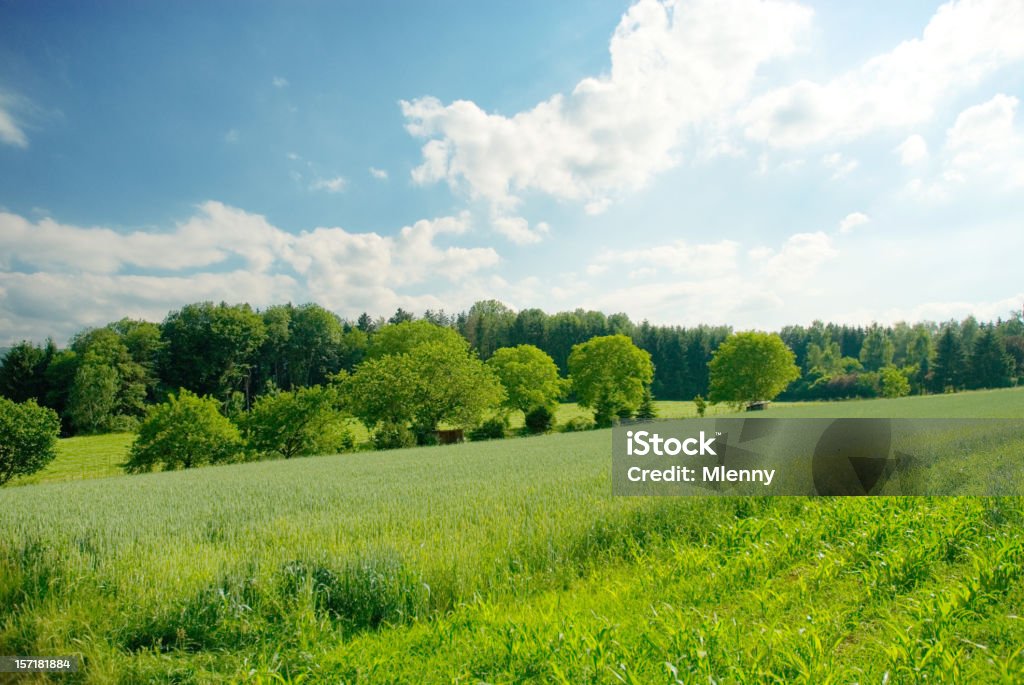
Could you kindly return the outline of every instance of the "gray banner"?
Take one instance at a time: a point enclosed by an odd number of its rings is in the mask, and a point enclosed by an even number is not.
[[[891,495],[1024,495],[1024,419],[817,419],[731,418],[727,419],[694,419],[623,423],[613,430],[613,492],[617,495],[707,496],[712,495],[816,495],[839,496]]]

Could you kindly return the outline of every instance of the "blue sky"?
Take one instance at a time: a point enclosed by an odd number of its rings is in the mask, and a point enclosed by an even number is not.
[[[185,303],[204,299],[268,303],[316,301],[347,317],[443,307],[451,311],[492,296],[516,308],[595,308],[664,323],[727,323],[739,328],[771,328],[818,318],[856,322],[1003,316],[1024,304],[1024,289],[1017,277],[1024,241],[1024,126],[1018,100],[1024,96],[1024,7],[1016,0],[934,3],[803,3],[774,0],[642,2],[349,3],[0,3],[0,342],[57,337],[128,315],[156,320]]]

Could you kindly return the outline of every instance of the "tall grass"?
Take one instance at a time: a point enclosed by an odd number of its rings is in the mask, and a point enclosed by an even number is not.
[[[251,464],[0,489],[0,654],[81,654],[85,663],[79,682],[520,682],[881,682],[887,672],[891,682],[941,682],[953,658],[967,683],[1024,677],[1018,651],[1024,643],[1023,601],[1020,499],[612,498],[608,430],[484,443]]]

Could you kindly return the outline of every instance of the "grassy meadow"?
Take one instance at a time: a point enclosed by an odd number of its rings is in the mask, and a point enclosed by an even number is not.
[[[0,654],[82,655],[86,667],[67,682],[112,683],[452,683],[1024,682],[1024,502],[1019,498],[613,498],[610,494],[610,431],[604,430],[448,446],[210,467],[190,471],[88,479],[68,473],[114,476],[129,437],[109,436],[62,441],[61,456],[31,484],[0,491]],[[1024,389],[822,404],[774,404],[765,416],[1023,417]],[[693,415],[691,403],[659,403],[661,417]],[[559,421],[581,410],[564,406]]]

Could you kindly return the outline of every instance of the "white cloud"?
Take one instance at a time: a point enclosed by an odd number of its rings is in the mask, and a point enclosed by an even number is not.
[[[798,35],[810,25],[811,11],[792,2],[741,0],[640,0],[624,14],[610,43],[611,69],[608,74],[582,79],[569,94],[557,94],[529,109],[509,116],[487,113],[472,101],[458,100],[446,105],[432,97],[400,102],[411,135],[428,139],[422,148],[423,162],[411,175],[418,184],[445,181],[502,211],[517,205],[523,193],[534,192],[583,203],[589,213],[598,213],[622,193],[642,187],[655,174],[680,163],[679,146],[704,129],[716,127],[716,118],[745,98],[756,72],[765,62],[794,51]]]
[[[0,92],[0,141],[6,144],[22,148],[27,148],[29,143],[28,138],[23,129],[19,124],[11,110],[13,106],[17,103],[19,99]]]
[[[311,190],[323,190],[331,194],[342,192],[347,187],[347,181],[344,177],[339,176],[329,179],[319,179],[312,183]]]
[[[289,82],[285,77],[275,76],[272,80],[273,86],[277,88],[284,88],[288,86]]]
[[[858,160],[848,158],[838,152],[833,152],[823,156],[821,161],[822,165],[832,171],[831,179],[838,179],[847,175],[856,169],[859,165]]]
[[[929,156],[927,143],[921,135],[917,134],[912,134],[905,139],[895,150],[900,155],[900,161],[903,166],[912,166],[926,160]]]
[[[646,317],[654,321],[674,324],[735,323],[758,317],[776,319],[786,316],[787,297],[814,295],[822,289],[818,276],[821,268],[839,254],[828,235],[817,232],[793,234],[777,248],[758,246],[743,251],[737,241],[723,240],[715,243],[691,244],[681,241],[642,249],[602,252],[586,270],[588,276],[600,276],[602,284],[618,282],[620,276],[644,282],[606,290],[583,283],[576,291],[586,300],[581,305],[608,311],[627,311],[633,318]]]
[[[372,177],[379,180],[387,180],[389,176],[387,171],[383,169],[376,168],[371,166],[369,168],[369,172]]]
[[[494,229],[514,243],[520,245],[534,244],[543,240],[550,230],[549,224],[540,221],[531,228],[527,220],[521,217],[507,216],[494,216],[491,221]]]
[[[1015,116],[1020,101],[1015,97],[999,94],[985,103],[967,108],[958,115],[954,124],[947,132],[945,147],[947,164],[944,176],[947,180],[960,181],[972,178],[993,179],[998,185],[1008,188],[1024,186],[1024,133],[1015,125]]]
[[[946,3],[937,10],[919,38],[904,41],[890,51],[872,58],[859,67],[824,83],[801,80],[792,85],[773,90],[754,99],[739,115],[748,137],[778,147],[797,147],[821,142],[850,140],[881,128],[910,126],[930,120],[938,104],[950,95],[974,86],[997,69],[1024,60],[1024,5],[1018,0],[961,0]]]
[[[862,212],[854,212],[847,215],[839,224],[839,232],[842,234],[846,234],[851,232],[857,227],[867,223],[870,221],[870,217]]]
[[[464,234],[469,228],[469,214],[419,221],[390,236],[325,227],[294,234],[273,226],[264,217],[215,202],[201,204],[198,213],[169,231],[120,233],[106,228],[84,228],[44,219],[35,223],[16,214],[0,213],[0,319],[5,335],[34,337],[49,334],[64,338],[84,326],[97,325],[128,315],[159,319],[171,308],[202,299],[246,301],[258,306],[287,301],[316,301],[342,314],[353,316],[364,310],[383,312],[399,306],[422,308],[445,306],[437,297],[409,293],[407,289],[440,279],[452,284],[497,264],[500,256],[491,248],[440,247],[437,241]],[[226,270],[238,258],[244,262],[244,269]],[[140,269],[157,273],[134,275]]]
[[[224,140],[226,143],[233,144],[239,142],[239,132],[235,129],[230,129],[225,133]]]

